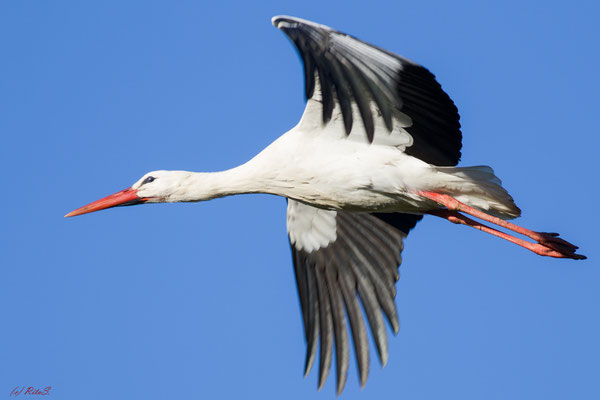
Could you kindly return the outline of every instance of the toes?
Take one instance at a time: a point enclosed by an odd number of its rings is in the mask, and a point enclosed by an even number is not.
[[[568,248],[573,249],[573,250],[578,249],[578,246],[576,246],[569,242],[559,237],[557,233],[539,233],[539,238],[536,238],[538,242],[548,245],[552,243],[555,243]]]
[[[557,241],[558,242],[539,242],[542,244],[547,247],[551,248],[562,253],[574,253],[577,248],[577,247]]]
[[[535,253],[539,255],[552,257],[559,258],[564,258],[568,257],[566,256],[560,252],[553,249],[542,244],[537,243],[539,244],[534,244],[531,248],[531,250]]]
[[[544,256],[558,258],[570,258],[574,260],[584,260],[588,258],[581,254],[575,254],[575,250],[570,249],[566,248],[562,248],[552,243],[544,244],[540,243],[536,243],[531,250],[535,253]]]
[[[568,258],[578,260],[584,260],[588,258],[586,256],[575,253],[575,249],[568,247],[562,246],[557,243],[547,242],[549,243],[538,243],[534,244],[531,248],[532,251],[539,255],[552,257],[557,258]]]

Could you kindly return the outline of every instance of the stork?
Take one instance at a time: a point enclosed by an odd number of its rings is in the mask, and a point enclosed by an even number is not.
[[[399,327],[394,298],[404,238],[424,215],[433,215],[495,235],[541,255],[559,258],[586,259],[576,252],[577,247],[551,233],[536,232],[507,222],[522,213],[489,166],[458,167],[462,137],[457,108],[430,72],[421,65],[326,26],[290,16],[277,16],[272,19],[274,26],[283,31],[297,48],[304,64],[306,106],[300,122],[245,164],[222,172],[206,173],[161,170],[147,173],[129,188],[82,207],[66,215],[70,217],[117,206],[167,202],[196,202],[243,193],[267,193],[287,198],[287,227],[304,325],[307,348],[304,371],[308,375],[319,351],[319,390],[327,380],[335,348],[338,395],[345,386],[349,364],[349,339],[347,323],[351,329],[361,386],[365,385],[368,376],[369,354],[366,329],[361,304],[372,333],[381,364],[386,365],[388,353],[384,314],[396,335]],[[498,229],[503,228],[532,239],[528,241]]]

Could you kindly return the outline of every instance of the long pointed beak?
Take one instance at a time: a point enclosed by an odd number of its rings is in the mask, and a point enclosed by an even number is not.
[[[144,198],[140,198],[137,194],[137,190],[129,188],[123,190],[91,203],[75,210],[65,215],[65,217],[70,217],[84,214],[108,208],[119,206],[132,205],[142,203],[147,200]]]

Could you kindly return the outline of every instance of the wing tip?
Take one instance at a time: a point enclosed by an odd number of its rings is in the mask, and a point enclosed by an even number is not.
[[[330,31],[335,31],[331,27],[314,22],[304,19],[296,17],[285,15],[276,15],[271,18],[271,21],[274,26],[279,29],[286,28],[291,28],[295,27],[300,24],[309,26]]]
[[[286,19],[287,19],[291,18],[285,15],[276,15],[271,18],[272,25],[279,29],[279,27],[280,23],[284,21]]]
[[[307,358],[305,361],[304,374],[304,378],[307,378],[312,368],[314,357],[313,359],[309,361],[307,356]]]
[[[345,386],[347,379],[347,371],[343,374],[344,375],[338,376],[337,380],[336,391],[336,397],[339,397],[342,393],[345,387]]]

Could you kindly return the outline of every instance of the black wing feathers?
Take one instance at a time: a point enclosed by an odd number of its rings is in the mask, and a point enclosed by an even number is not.
[[[374,118],[381,117],[390,133],[393,128],[393,119],[403,113],[412,119],[412,125],[404,129],[413,137],[413,145],[406,149],[406,153],[434,165],[456,165],[460,157],[461,135],[458,111],[451,99],[442,89],[432,73],[423,67],[393,53],[369,44],[325,26],[296,18],[282,16],[273,18],[273,23],[289,37],[299,52],[304,65],[306,98],[314,98],[316,87],[320,88],[320,96],[322,103],[322,118],[324,125],[331,120],[336,101],[340,106],[346,134],[350,134],[353,124],[352,103],[356,104],[369,142],[373,142],[375,134]],[[377,107],[375,116],[371,104]]]
[[[326,247],[309,252],[291,246],[297,284],[304,323],[307,348],[305,375],[309,372],[316,357],[318,340],[320,344],[319,367],[319,389],[325,383],[333,357],[333,346],[335,342],[337,389],[338,395],[342,391],[346,382],[349,360],[349,338],[346,326],[349,321],[355,350],[361,386],[366,383],[369,365],[368,344],[365,323],[359,302],[361,303],[370,326],[381,362],[385,366],[388,354],[385,327],[382,315],[382,310],[394,332],[398,332],[399,326],[394,299],[396,293],[394,285],[398,278],[397,267],[401,260],[402,242],[409,230],[413,228],[422,216],[405,214],[384,214],[350,213],[338,211],[336,215],[337,239]]]
[[[408,64],[403,67],[402,76],[398,85],[398,90],[403,101],[402,111],[411,117],[413,124],[405,129],[413,136],[413,145],[406,148],[405,153],[435,165],[442,166],[454,166],[460,161],[461,135],[458,110],[451,99],[442,89],[432,73],[422,67]]]

